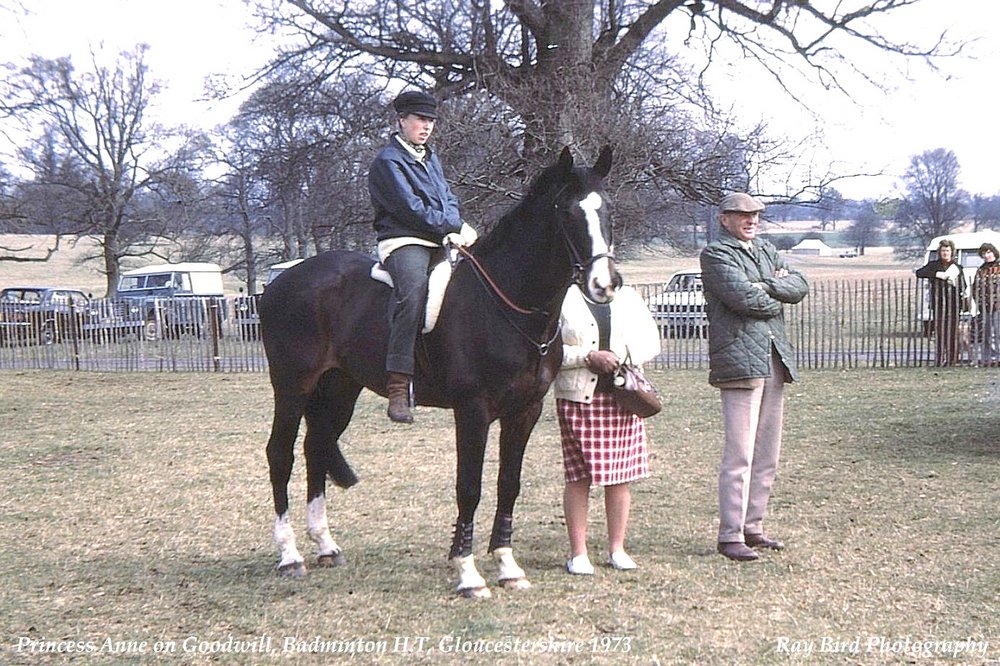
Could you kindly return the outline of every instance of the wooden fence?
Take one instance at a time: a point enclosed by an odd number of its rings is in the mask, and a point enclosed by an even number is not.
[[[111,336],[88,334],[71,321],[56,337],[35,331],[3,338],[0,348],[0,369],[62,369],[92,371],[158,371],[263,372],[268,368],[256,325],[255,299],[230,297],[224,304],[202,303],[198,312],[213,312],[209,325],[176,331],[158,330],[155,323],[135,332]],[[925,284],[917,279],[839,280],[812,283],[809,296],[800,304],[786,307],[786,320],[801,369],[835,369],[913,367],[935,365],[935,347],[931,322],[925,321]],[[662,368],[708,368],[706,332],[702,326],[675,327],[663,324],[662,353],[651,365]],[[960,365],[977,365],[981,361],[983,343],[970,334],[972,317],[965,315],[959,329]],[[647,301],[655,302],[664,284],[635,285]]]

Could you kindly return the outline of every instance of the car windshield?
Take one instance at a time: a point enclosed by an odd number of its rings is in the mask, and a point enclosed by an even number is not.
[[[5,290],[2,299],[4,302],[17,303],[39,303],[41,299],[40,291],[23,289]]]
[[[697,275],[679,275],[673,277],[666,290],[675,291],[689,291],[696,290],[700,291],[702,287],[701,277]]]

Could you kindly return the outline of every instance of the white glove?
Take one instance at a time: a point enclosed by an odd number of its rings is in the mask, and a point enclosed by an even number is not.
[[[446,246],[450,245],[454,247],[462,247],[474,244],[478,238],[477,232],[470,226],[463,222],[460,232],[453,232],[446,235],[443,240],[442,244]]]
[[[463,222],[462,228],[459,233],[464,240],[465,245],[472,245],[477,241],[478,237],[476,230],[466,223]]]

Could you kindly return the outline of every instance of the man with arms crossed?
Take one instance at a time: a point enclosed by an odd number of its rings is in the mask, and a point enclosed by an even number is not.
[[[719,477],[720,522],[717,551],[733,561],[751,561],[760,558],[754,548],[783,549],[783,543],[764,534],[763,524],[770,492],[777,470],[782,438],[784,384],[797,379],[794,354],[788,339],[783,316],[784,304],[801,302],[809,290],[803,274],[789,268],[771,243],[757,237],[763,204],[744,192],[725,196],[720,205],[721,238],[705,247],[700,257],[709,325],[709,382],[721,390],[724,445]]]

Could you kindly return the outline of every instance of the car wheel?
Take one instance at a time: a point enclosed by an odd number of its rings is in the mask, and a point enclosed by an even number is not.
[[[44,345],[51,345],[58,341],[58,337],[54,322],[47,322],[43,324],[39,334],[39,342]]]
[[[143,339],[150,342],[156,341],[159,337],[159,332],[156,320],[149,319],[145,321],[143,328]]]

